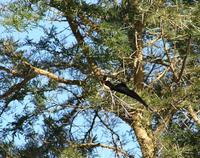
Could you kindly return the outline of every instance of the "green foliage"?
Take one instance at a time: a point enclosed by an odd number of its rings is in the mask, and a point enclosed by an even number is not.
[[[163,152],[163,156],[166,157],[174,157],[172,158],[179,157],[185,158],[194,157],[198,157],[198,151],[200,146],[199,139],[199,131],[197,126],[197,129],[196,129],[198,132],[193,132],[188,129],[184,129],[183,131],[184,125],[185,124],[180,125],[182,124],[176,125],[178,124],[172,124],[171,128],[162,136],[163,142],[164,147],[165,145],[165,149]]]
[[[152,13],[150,15],[149,13],[146,23],[146,25],[156,27],[158,28],[161,27],[167,36],[171,38],[172,39],[180,39],[184,38],[188,34],[198,34],[199,36],[199,24],[194,21],[199,21],[199,15],[198,17],[199,11],[199,4],[191,6],[179,4],[177,4],[176,10],[174,7],[170,7],[171,4],[168,5],[170,6],[164,7],[157,6],[156,8],[153,7],[148,10]],[[175,29],[179,30],[178,33],[178,35],[176,31],[170,31],[173,30],[177,30]],[[161,24],[161,26],[158,25]],[[192,10],[191,8],[192,6]]]
[[[4,26],[9,27],[14,27],[17,31],[21,31],[28,28],[33,27],[37,24],[39,20],[41,20],[47,10],[48,9],[45,1],[37,1],[33,3],[31,1],[16,0],[18,1],[16,1],[12,3],[8,3],[8,4],[3,6],[4,10],[8,10],[7,11],[6,13],[2,11],[0,12],[1,16],[4,16],[4,18],[1,22]]]
[[[76,148],[69,147],[67,148],[66,149],[62,151],[61,156],[60,154],[59,158],[83,158],[83,156],[81,154]]]
[[[115,26],[110,26],[110,23],[102,23],[100,26],[100,27],[103,32],[103,42],[105,45],[106,46],[110,48],[114,55],[126,57],[129,53],[127,52],[130,52],[130,48],[127,35],[126,34],[126,30],[123,30],[123,28],[118,28],[121,27],[117,25]]]
[[[35,0],[18,0],[3,6],[5,12],[1,12],[1,23],[6,27],[21,31],[33,29],[42,24],[40,37],[38,41],[29,38],[23,39],[19,42],[12,39],[1,39],[0,44],[0,121],[4,122],[4,117],[11,117],[9,121],[1,125],[0,136],[5,143],[11,140],[10,149],[20,157],[26,157],[32,154],[32,157],[81,158],[87,155],[94,155],[96,149],[101,143],[110,145],[110,148],[105,145],[105,149],[112,149],[114,154],[126,151],[133,151],[135,141],[131,141],[135,136],[133,131],[133,114],[141,110],[141,123],[157,145],[155,149],[159,157],[198,157],[199,141],[199,127],[187,109],[189,104],[198,116],[200,93],[200,61],[199,57],[200,44],[199,37],[200,3],[188,1],[169,1],[165,3],[161,1],[138,1],[134,10],[128,10],[130,4],[126,0],[119,3],[115,1],[99,1],[99,3],[92,3],[77,0],[73,1],[53,0],[49,1]],[[156,112],[151,112],[136,101],[129,97],[116,92],[112,92],[103,88],[103,76],[96,74],[98,70],[103,71],[112,82],[120,83],[125,82],[130,89],[135,89],[138,93]],[[136,74],[138,64],[144,65],[144,77],[142,78],[144,89],[137,90],[134,86],[134,78]],[[128,132],[123,128],[116,128],[119,124],[119,118],[129,124],[132,129]],[[139,63],[138,50],[133,50],[138,41],[141,43],[143,54],[141,63]],[[22,146],[12,147],[17,137],[27,139]],[[137,37],[137,22],[140,22],[143,33]],[[83,144],[89,145],[85,148],[73,147],[70,144]],[[1,148],[7,152],[7,145]],[[134,155],[139,154],[140,147]],[[27,77],[31,78],[24,83]],[[87,138],[96,138],[91,140]],[[98,142],[100,144],[91,144]]]

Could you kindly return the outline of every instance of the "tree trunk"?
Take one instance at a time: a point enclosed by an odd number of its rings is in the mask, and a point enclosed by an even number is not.
[[[152,132],[149,129],[149,133],[147,132],[148,130],[144,127],[147,127],[143,124],[145,124],[142,118],[142,114],[141,113],[137,111],[138,112],[131,113],[133,114],[132,117],[132,121],[133,121],[131,125],[134,130],[136,136],[138,141],[141,148],[142,153],[144,158],[153,158],[155,153],[155,144],[154,144]]]
[[[142,38],[143,28],[143,20],[142,15],[139,11],[138,9],[138,5],[139,1],[135,0],[130,0],[128,3],[127,9],[128,11],[128,25],[130,25],[128,33],[129,42],[132,49],[132,55],[134,62],[133,60],[134,75],[133,73],[134,84],[135,88],[140,90],[143,89],[144,73],[144,67],[142,62],[143,60],[143,56],[142,52],[143,52],[142,48],[143,44]]]
[[[138,5],[140,1],[136,0],[129,0],[127,5],[128,13],[128,24],[131,25],[131,26],[128,32],[128,36],[131,48],[132,48],[133,65],[134,71],[133,78],[134,82],[134,86],[137,90],[141,90],[143,89],[144,75],[143,54],[143,43],[142,39],[143,27],[143,23],[142,12],[141,14],[138,8]],[[148,158],[153,158],[155,153],[155,146],[153,136],[151,129],[147,130],[148,129],[144,127],[147,127],[149,128],[148,123],[143,120],[142,116],[142,112],[138,111],[134,111],[131,119],[132,119],[132,123],[130,124],[134,130],[138,141],[140,145],[143,156],[143,157]]]

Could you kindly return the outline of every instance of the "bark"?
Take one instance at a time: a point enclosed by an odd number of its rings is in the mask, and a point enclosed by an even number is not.
[[[127,7],[129,20],[128,21],[128,25],[132,25],[131,26],[128,32],[128,36],[130,45],[132,49],[132,55],[134,62],[133,60],[134,75],[133,73],[134,84],[135,88],[140,90],[143,89],[144,72],[143,59],[142,49],[143,43],[142,39],[143,27],[143,23],[142,14],[139,12],[138,7],[139,1],[131,0],[130,0]]]
[[[144,158],[154,158],[156,153],[156,139],[154,139],[154,135],[149,124],[144,118],[144,116],[142,116],[143,110],[141,110],[127,111],[128,115],[123,112],[123,110],[122,109],[120,113],[115,113],[115,114],[120,116],[120,118],[132,127],[134,131],[135,135],[140,146],[141,151]]]
[[[146,127],[145,129],[144,123],[143,121],[141,112],[137,112],[139,111],[135,112],[134,112],[132,116],[132,128],[133,128],[138,141],[141,148],[142,153],[144,158],[151,158],[155,157],[155,147],[153,139],[152,135],[153,136],[151,131],[150,130],[148,134]]]
[[[24,61],[23,63],[27,66],[31,68],[29,69],[32,69],[34,73],[35,72],[37,74],[43,75],[49,78],[50,79],[54,80],[60,83],[70,84],[74,85],[72,84],[77,85],[81,85],[85,83],[85,82],[84,80],[80,81],[82,80],[68,80],[58,76],[46,70],[38,68],[34,66],[29,63]]]
[[[127,7],[128,13],[128,25],[131,25],[130,29],[128,33],[129,42],[132,49],[132,53],[131,55],[133,58],[133,63],[134,75],[133,73],[134,86],[137,90],[141,90],[143,89],[144,75],[143,54],[143,43],[142,39],[143,27],[143,20],[142,16],[144,16],[140,12],[138,8],[139,4],[140,1],[136,0],[129,0],[128,3]],[[155,146],[152,132],[148,125],[148,123],[143,120],[142,117],[142,112],[138,111],[134,111],[132,114],[131,122],[132,120],[131,126],[134,130],[138,141],[140,145],[143,156],[143,157],[147,158],[151,158],[155,157],[155,152],[156,148]]]

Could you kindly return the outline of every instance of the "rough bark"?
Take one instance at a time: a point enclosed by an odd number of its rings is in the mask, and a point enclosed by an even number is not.
[[[137,112],[139,111],[135,112],[134,112],[132,116],[132,121],[133,121],[131,126],[133,127],[134,131],[138,141],[141,148],[142,153],[144,158],[153,158],[155,153],[155,147],[152,135],[152,133],[151,131],[147,132],[146,126],[144,125],[144,121],[143,121],[141,112]]]

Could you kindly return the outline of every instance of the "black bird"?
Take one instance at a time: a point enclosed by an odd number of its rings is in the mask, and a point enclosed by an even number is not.
[[[153,111],[146,103],[134,90],[130,90],[126,85],[125,83],[120,83],[116,85],[113,84],[109,81],[104,81],[104,84],[112,90],[113,90],[120,93],[124,94],[130,97],[131,97],[139,102],[145,106],[146,108],[151,110],[152,111]]]

